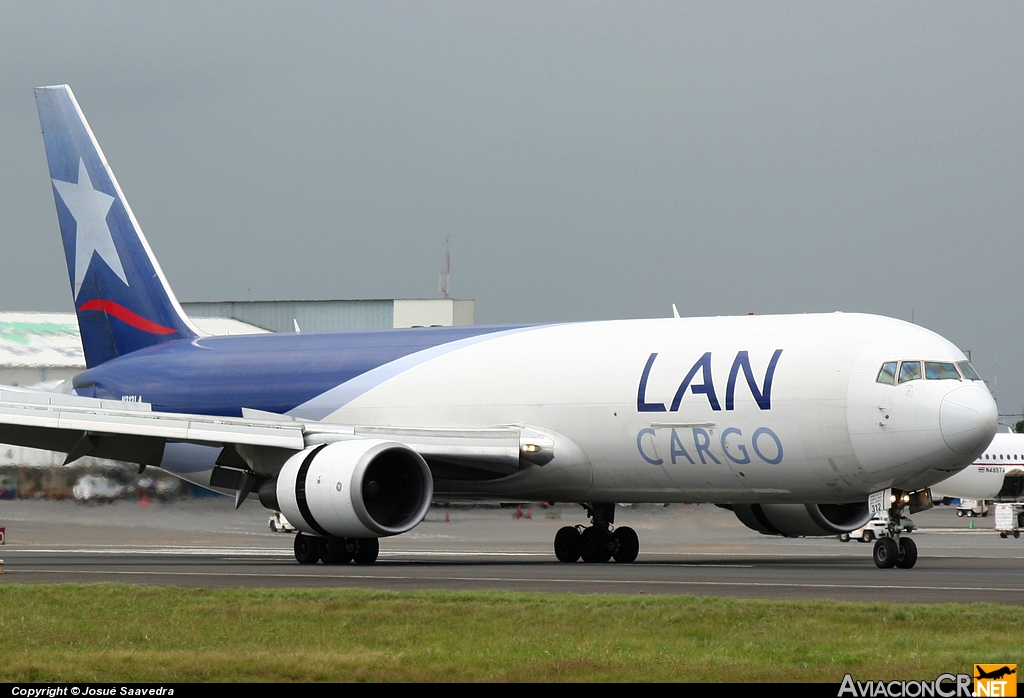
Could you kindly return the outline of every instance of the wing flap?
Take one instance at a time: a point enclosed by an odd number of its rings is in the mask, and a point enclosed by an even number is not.
[[[306,446],[301,423],[287,421],[275,422],[270,421],[157,412],[144,403],[124,403],[65,395],[52,395],[3,390],[0,394],[0,440],[17,445],[68,452],[84,433],[110,440],[122,437],[129,443],[138,439],[182,441],[211,445],[238,444],[300,450]]]

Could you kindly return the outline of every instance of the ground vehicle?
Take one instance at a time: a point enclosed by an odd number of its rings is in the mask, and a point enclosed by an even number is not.
[[[272,532],[292,533],[296,533],[297,530],[280,511],[274,511],[271,515],[269,521],[269,527]]]
[[[884,536],[887,531],[887,520],[884,518],[874,518],[862,527],[849,532],[838,535],[837,538],[843,542],[847,542],[851,540],[857,540],[861,542],[870,542]],[[908,519],[905,518],[901,520],[901,532],[908,533],[916,529],[916,526]]]
[[[1024,521],[1024,508],[1021,504],[1010,502],[1000,502],[995,504],[995,528],[1001,538],[1006,538],[1011,535],[1015,538],[1020,538],[1020,532],[1019,527]]]
[[[965,516],[970,518],[978,516],[987,517],[989,512],[989,505],[987,501],[983,500],[961,499],[957,507],[957,517],[963,517]]]

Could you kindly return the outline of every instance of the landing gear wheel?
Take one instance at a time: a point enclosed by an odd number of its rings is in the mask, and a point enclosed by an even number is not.
[[[636,560],[639,550],[639,542],[637,534],[632,528],[626,527],[621,527],[614,530],[613,536],[617,544],[613,555],[616,562],[623,563],[631,563]]]
[[[317,538],[299,533],[297,533],[294,542],[294,553],[297,561],[301,564],[314,564],[318,562],[320,558],[319,543]]]
[[[321,561],[327,565],[336,565],[348,563],[352,558],[352,554],[346,543],[346,539],[338,538],[321,538],[319,545],[319,553]]]
[[[876,541],[873,552],[873,556],[874,562],[878,568],[885,569],[893,568],[896,564],[899,553],[899,547],[895,540],[889,537],[882,537]]]
[[[554,550],[556,557],[560,562],[568,563],[576,562],[580,558],[581,552],[581,536],[578,530],[572,526],[561,527],[556,534],[554,541]]]
[[[610,561],[615,544],[614,539],[608,534],[591,525],[582,532],[580,540],[580,549],[581,557],[584,562],[605,562]]]
[[[373,564],[376,560],[379,554],[379,540],[375,538],[356,539],[358,544],[353,557],[354,560],[357,565],[364,565]]]
[[[915,566],[918,556],[918,550],[915,542],[911,538],[901,537],[898,546],[898,552],[896,562],[896,567],[903,569],[909,569]]]

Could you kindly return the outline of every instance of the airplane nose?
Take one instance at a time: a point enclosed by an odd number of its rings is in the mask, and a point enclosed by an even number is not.
[[[978,383],[957,388],[945,396],[940,406],[940,429],[947,446],[957,454],[968,455],[975,453],[985,447],[994,436],[997,426],[997,407],[988,389]]]

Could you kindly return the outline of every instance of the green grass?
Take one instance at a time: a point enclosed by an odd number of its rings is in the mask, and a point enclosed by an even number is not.
[[[811,601],[786,602],[667,596],[546,595],[493,592],[381,592],[358,590],[209,590],[110,585],[6,585],[0,586],[0,681],[711,681],[840,681],[847,671],[857,679],[932,679],[942,672],[971,672],[974,662],[1018,662],[1023,651],[1024,608],[989,605],[905,605]]]

